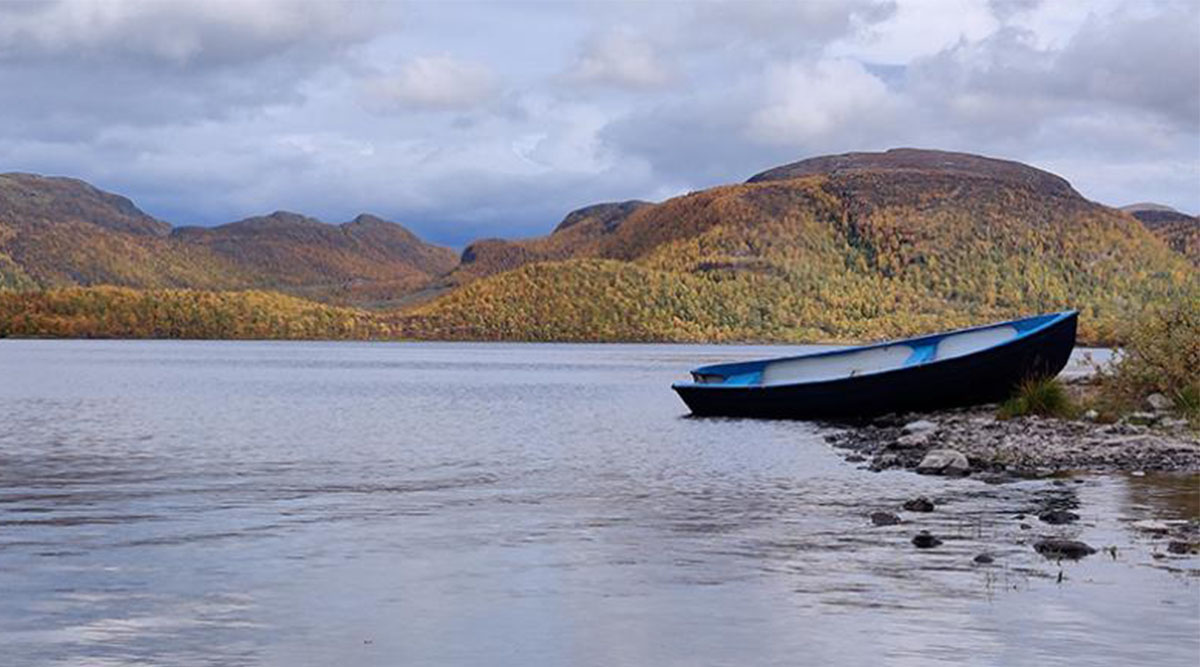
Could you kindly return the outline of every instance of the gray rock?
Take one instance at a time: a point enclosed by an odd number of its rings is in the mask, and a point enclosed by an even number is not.
[[[904,435],[896,439],[893,444],[894,447],[907,449],[922,446],[928,443],[933,432],[925,431]]]
[[[930,500],[923,496],[917,498],[907,501],[903,505],[903,509],[907,511],[918,512],[932,512],[936,505]]]
[[[932,432],[938,430],[938,424],[931,421],[922,419],[905,424],[901,430],[906,434],[911,434]]]
[[[1055,538],[1048,538],[1038,541],[1033,545],[1035,550],[1044,557],[1052,559],[1067,559],[1076,560],[1095,553],[1095,549],[1080,541]]]
[[[994,562],[994,558],[989,554],[985,553],[981,553],[973,559],[975,563],[982,564],[990,564]]]
[[[919,495],[911,500],[905,500],[904,509],[911,512],[930,512],[934,511],[934,501],[924,497],[924,495]]]
[[[940,539],[926,531],[922,531],[912,538],[912,542],[916,547],[924,549],[937,547],[943,543]]]
[[[1161,393],[1155,392],[1146,397],[1146,403],[1150,409],[1156,412],[1164,412],[1173,409],[1175,405],[1173,400]]]
[[[1170,553],[1183,555],[1192,553],[1195,549],[1195,545],[1182,541],[1171,541],[1168,545],[1167,549]]]
[[[902,521],[900,517],[894,513],[882,511],[872,512],[870,516],[873,525],[878,526],[887,526],[900,524]]]
[[[1079,515],[1069,511],[1068,510],[1051,510],[1041,513],[1038,517],[1042,522],[1054,525],[1061,525],[1071,523],[1080,519]]]
[[[917,472],[923,474],[965,475],[970,473],[970,464],[966,456],[956,450],[948,449],[936,449],[928,452],[916,468]]]

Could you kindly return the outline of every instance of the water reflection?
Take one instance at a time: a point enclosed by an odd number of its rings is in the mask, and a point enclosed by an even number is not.
[[[779,354],[779,349],[672,346],[379,345],[42,342],[0,341],[0,365],[19,381],[0,384],[0,638],[11,664],[585,664],[1045,664],[1067,654],[1081,661],[1192,664],[1200,645],[1196,557],[1155,558],[1162,541],[1130,527],[1136,519],[1196,519],[1196,479],[1081,477],[993,485],[862,470],[841,460],[811,424],[688,419],[667,385],[698,359]],[[1045,536],[1078,539],[1114,549],[1073,564],[1042,560],[1031,545]],[[1038,521],[1038,512],[1058,508],[1077,512],[1081,520],[1061,527]],[[930,514],[900,512],[902,502],[917,495],[933,497],[939,508]],[[905,524],[875,528],[867,515],[881,509],[902,513]],[[945,540],[937,550],[916,550],[909,541],[921,529]],[[984,551],[996,559],[990,566],[973,562]]]
[[[1200,521],[1200,475],[1150,473],[1142,475],[1129,475],[1124,478],[1124,484],[1128,494],[1124,497],[1126,505],[1126,513],[1130,516],[1150,515],[1156,518],[1195,521]]]

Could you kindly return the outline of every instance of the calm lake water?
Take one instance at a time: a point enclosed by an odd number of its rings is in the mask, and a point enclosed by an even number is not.
[[[1197,664],[1200,648],[1200,558],[1164,554],[1165,544],[1133,529],[1133,520],[1200,515],[1197,477],[1095,476],[1000,485],[861,470],[824,443],[821,427],[807,423],[691,419],[668,385],[698,363],[784,353],[798,348],[624,345],[418,344],[67,341],[0,341],[0,665],[971,665]],[[1117,550],[1062,565],[1040,558],[1029,545],[1041,535],[1065,535]],[[905,514],[904,525],[874,529],[865,516],[922,493],[942,501],[934,514]],[[1021,529],[1015,515],[1051,502],[1077,506],[1080,524]],[[947,540],[941,548],[920,552],[908,542],[919,529],[930,529]],[[992,567],[971,562],[983,550],[997,556]]]

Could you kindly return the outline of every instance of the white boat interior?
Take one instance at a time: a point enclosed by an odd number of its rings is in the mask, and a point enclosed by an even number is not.
[[[968,355],[1015,338],[1021,332],[1011,323],[990,327],[948,334],[923,340],[831,354],[823,354],[771,361],[758,368],[726,376],[706,376],[703,381],[731,385],[773,385],[832,380],[885,371]]]

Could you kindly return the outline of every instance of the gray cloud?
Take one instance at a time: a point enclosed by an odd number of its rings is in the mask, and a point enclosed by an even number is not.
[[[819,50],[832,41],[886,20],[895,13],[896,5],[890,0],[847,0],[843,2],[832,2],[801,0],[780,1],[770,0],[750,0],[746,1],[698,3],[695,9],[692,32],[699,30],[707,39],[727,42],[731,39],[750,41],[771,49],[796,50]]]
[[[587,41],[576,61],[567,73],[566,78],[574,83],[608,85],[631,89],[656,88],[668,82],[672,77],[672,68],[664,62],[653,43],[648,39],[623,30],[610,30],[601,34],[595,35]]]
[[[383,111],[407,108],[445,110],[469,109],[493,96],[498,88],[495,75],[483,65],[446,56],[422,56],[405,62],[393,72],[370,78],[364,84],[364,98],[368,107]]]
[[[296,2],[289,0],[212,0],[191,3],[148,0],[60,0],[49,2],[0,2],[0,58],[24,62],[52,58],[121,60],[181,67],[225,66],[255,61],[299,47],[307,49],[339,45],[371,35],[375,5],[335,0],[319,2]]]
[[[740,180],[762,169],[817,154],[910,145],[970,151],[1027,161],[1060,172],[1087,195],[1112,204],[1151,198],[1192,212],[1200,207],[1200,71],[1200,7],[1190,2],[1119,6],[1118,0],[1088,5],[1090,18],[1058,3],[973,1],[954,14],[918,2],[845,2],[518,4],[392,4],[119,2],[0,3],[0,168],[78,176],[131,196],[151,213],[178,223],[217,223],[284,208],[342,221],[365,209],[407,223],[432,240],[462,244],[477,236],[527,235],[547,231],[569,210],[597,201],[632,198],[659,199],[692,189]]]
[[[1003,28],[982,41],[961,43],[930,58],[917,60],[909,68],[910,91],[936,104],[938,96],[946,101],[947,112],[989,122],[1002,122],[1006,117],[1015,125],[1029,127],[1031,119],[1082,108],[1104,111],[1111,105],[1158,114],[1191,131],[1200,130],[1200,5],[1179,5],[1151,17],[1116,16],[1090,19],[1061,50],[1037,47],[1034,34],[1018,28]]]

